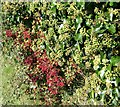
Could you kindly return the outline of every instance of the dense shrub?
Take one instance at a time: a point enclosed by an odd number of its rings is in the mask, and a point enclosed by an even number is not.
[[[51,104],[55,103],[70,104],[103,104],[118,105],[119,95],[119,87],[120,56],[119,58],[120,52],[119,50],[120,46],[120,35],[119,37],[120,31],[119,19],[120,13],[118,7],[120,3],[92,3],[78,2],[48,3],[30,3],[32,2],[16,3],[5,2],[2,4],[3,20],[3,52],[13,57],[15,61],[21,63],[22,67],[25,67],[26,71],[25,71],[28,83],[29,83],[29,88],[26,92],[30,94],[34,94],[34,100],[38,99],[42,101],[41,104]],[[86,95],[81,95],[84,93]]]

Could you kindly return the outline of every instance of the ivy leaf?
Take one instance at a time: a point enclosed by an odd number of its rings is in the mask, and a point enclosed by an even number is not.
[[[52,7],[51,10],[53,13],[56,13],[56,7]]]
[[[79,24],[80,23],[81,24],[83,20],[82,21],[82,17],[78,17],[77,19],[76,17],[76,23]]]
[[[110,13],[110,21],[114,20],[113,19],[113,8],[112,11]]]
[[[99,30],[95,33],[100,33],[101,34],[105,32],[106,30],[107,29],[103,29]]]
[[[82,43],[83,42],[82,39],[82,35],[79,33],[77,33],[75,37],[76,42],[77,41],[80,41]]]
[[[112,34],[114,34],[116,31],[116,27],[113,23],[111,26],[110,24],[110,28],[109,26],[108,31]]]
[[[64,46],[65,48],[64,43],[61,43],[60,45],[63,52],[64,50]]]
[[[18,23],[20,21],[20,17],[18,15],[17,19]]]
[[[115,90],[118,96],[120,96],[120,94],[118,88],[115,88]]]
[[[81,26],[80,22],[77,26],[76,32],[76,34]]]
[[[105,72],[105,70],[103,68],[100,72],[100,77],[103,79]]]
[[[114,67],[115,66],[119,63],[117,62],[120,62],[120,56],[113,56],[111,59],[111,63]]]
[[[83,20],[81,17],[77,17],[79,18],[76,18],[76,26],[77,30],[76,28],[76,34],[78,31],[81,26],[81,24]]]
[[[109,5],[112,6],[113,6],[113,2],[110,2]]]
[[[110,71],[111,71],[111,65],[110,64],[105,68]]]

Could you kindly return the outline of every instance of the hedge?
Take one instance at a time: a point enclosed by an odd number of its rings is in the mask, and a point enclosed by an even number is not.
[[[3,22],[2,24],[3,36],[2,34],[3,41],[3,45],[2,50],[3,54],[9,57],[12,57],[16,63],[19,63],[24,72],[24,76],[25,80],[19,82],[25,85],[28,88],[24,88],[26,94],[29,94],[33,99],[35,104],[47,104],[45,105],[54,104],[60,104],[67,105],[65,104],[76,105],[119,105],[119,100],[120,96],[119,89],[120,81],[119,79],[120,75],[119,71],[120,71],[120,26],[119,21],[120,11],[119,7],[120,3],[110,2],[103,2],[99,3],[93,2],[43,2],[45,3],[37,2],[2,2],[2,18]],[[22,72],[21,68],[18,73]]]

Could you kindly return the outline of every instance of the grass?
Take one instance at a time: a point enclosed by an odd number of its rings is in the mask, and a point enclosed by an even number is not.
[[[18,72],[16,69],[16,65],[12,59],[10,60],[9,58],[5,59],[0,53],[0,70],[1,76],[0,80],[1,78],[0,90],[1,94],[0,92],[0,106],[1,104],[6,105],[32,105],[33,102],[29,99],[29,95],[26,95],[24,92],[24,90],[22,91],[21,87],[24,87],[24,84],[22,84],[20,88],[17,88],[17,86],[20,82],[21,83],[23,74],[19,72],[20,73],[16,73]],[[17,77],[19,76],[15,74],[19,74],[20,77]]]
[[[0,106],[2,103],[2,63],[0,59]],[[0,58],[1,60],[1,56],[0,54]]]
[[[14,65],[9,63],[8,59],[7,61],[1,54],[0,58],[1,56],[1,61],[0,68],[2,72],[1,71],[2,77],[2,91],[1,89],[2,93],[2,97],[1,95],[2,99],[1,97],[2,101],[2,104],[7,104],[5,103],[9,102],[11,94],[12,94],[11,91],[11,87],[12,89],[10,82],[12,79],[14,75]]]

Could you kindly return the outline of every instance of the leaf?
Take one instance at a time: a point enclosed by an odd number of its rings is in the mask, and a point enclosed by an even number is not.
[[[84,42],[82,40],[82,36],[79,32],[77,35],[76,33],[75,40],[77,41]]]
[[[110,71],[111,71],[111,65],[110,64],[105,68]]]
[[[117,66],[115,65],[119,63],[117,62],[120,62],[120,56],[113,56],[111,59],[111,63],[113,66]]]
[[[96,33],[101,33],[101,34],[105,32],[103,31],[107,30],[102,28],[103,26],[103,24],[102,24],[98,25],[98,26],[95,30]]]
[[[95,33],[100,33],[101,34],[105,32],[107,30],[105,29],[101,29]]]
[[[76,32],[76,34],[81,26],[80,22],[77,26]]]
[[[109,5],[112,6],[113,6],[113,2],[110,2]]]
[[[114,34],[116,31],[116,27],[113,23],[111,26],[110,24],[110,28],[109,26],[108,31],[112,34]]]
[[[115,88],[115,90],[118,96],[120,96],[120,94],[118,88]]]
[[[18,23],[20,21],[20,17],[18,15],[17,19]]]
[[[77,27],[76,34],[81,26],[82,21],[83,21],[82,17],[77,17],[76,20],[76,29]]]
[[[120,78],[116,78],[116,80],[115,80],[117,85],[117,87],[120,82]]]
[[[64,43],[61,43],[60,45],[63,52],[64,50],[64,46],[65,48]]]
[[[56,7],[52,7],[51,10],[53,13],[56,13]]]
[[[76,23],[79,24],[80,23],[81,24],[83,20],[82,17],[78,17],[77,19],[76,17]]]
[[[110,15],[110,21],[114,20],[113,19],[113,12],[111,12]]]
[[[105,72],[105,70],[103,68],[100,72],[100,77],[103,79]]]

